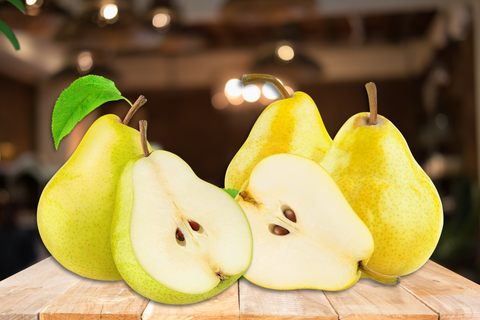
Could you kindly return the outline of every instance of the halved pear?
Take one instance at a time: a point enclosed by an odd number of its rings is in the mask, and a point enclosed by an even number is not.
[[[305,288],[329,290],[341,290],[351,286],[358,280],[361,274],[359,267],[360,262],[366,263],[373,252],[374,246],[372,237],[367,227],[352,209],[338,187],[326,171],[319,165],[313,161],[300,156],[289,154],[275,154],[260,161],[243,187],[236,199],[247,215],[252,230],[254,246],[252,261],[243,277],[260,286],[273,289],[294,289]]]
[[[197,302],[211,297],[226,289],[238,279],[248,267],[252,257],[252,237],[247,218],[238,204],[224,191],[198,178],[191,169],[181,158],[167,151],[156,151],[147,156],[130,162],[125,168],[120,181],[116,209],[112,226],[112,250],[116,265],[124,280],[136,291],[149,299],[168,304],[184,304]]]

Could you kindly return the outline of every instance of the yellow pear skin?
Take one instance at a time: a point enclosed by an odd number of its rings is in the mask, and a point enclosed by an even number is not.
[[[379,115],[375,125],[369,125],[369,113],[359,113],[351,118],[344,124],[335,137],[331,147],[320,163],[336,182],[354,210],[368,227],[373,236],[375,248],[373,254],[368,263],[368,267],[380,273],[391,275],[406,275],[419,269],[429,258],[437,245],[443,225],[443,210],[437,190],[430,179],[415,160],[402,134],[389,120]]]
[[[124,166],[133,158],[143,153],[138,131],[126,125],[115,115],[105,115],[97,120],[89,129],[74,153],[70,158],[48,183],[42,193],[38,208],[38,226],[41,237],[45,245],[54,258],[66,268],[73,272],[85,277],[98,280],[118,280],[122,279],[114,263],[110,245],[110,229],[115,206],[117,184]]]
[[[279,153],[288,153],[302,156],[319,163],[330,146],[332,141],[325,127],[319,112],[313,100],[306,94],[302,92],[295,92],[291,97],[273,102],[261,114],[254,125],[248,137],[227,168],[225,180],[225,187],[240,190],[244,183],[248,178],[256,164],[268,156]]]

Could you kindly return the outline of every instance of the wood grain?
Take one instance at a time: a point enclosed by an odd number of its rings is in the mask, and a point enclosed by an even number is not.
[[[33,266],[22,271],[0,282],[0,320],[15,320],[19,319],[23,320],[38,319],[38,313],[46,307],[53,301],[65,293],[70,288],[81,280],[81,277],[65,269],[53,258],[50,257]]]
[[[338,319],[337,314],[332,307],[321,290],[311,290],[307,289],[297,290],[286,290],[286,291],[266,289],[253,284],[245,279],[241,279],[239,284],[240,308],[240,319],[260,319],[264,320],[275,319],[323,319],[334,320]]]
[[[360,279],[356,284],[348,289],[336,292],[325,292],[326,296],[338,314],[340,319],[348,318],[349,320],[362,319],[420,319],[431,320],[438,319],[438,315],[405,290],[400,285],[394,286],[380,284],[369,279]]]
[[[198,303],[186,305],[173,305],[161,304],[151,300],[143,314],[142,320],[170,320],[168,319],[183,320],[191,319],[200,320],[208,320],[215,319],[232,320],[240,318],[239,317],[238,281],[221,293],[207,300]]]
[[[452,319],[480,319],[480,285],[473,282],[429,260],[421,269],[409,275],[402,278],[401,286],[438,313],[441,320]]]
[[[135,319],[141,320],[141,315],[147,305],[149,300],[141,296],[134,291],[123,281],[108,282],[106,281],[98,281],[87,279],[83,279],[74,286],[40,313],[40,320],[57,320],[61,319],[65,320],[88,319],[120,319],[124,320]]]

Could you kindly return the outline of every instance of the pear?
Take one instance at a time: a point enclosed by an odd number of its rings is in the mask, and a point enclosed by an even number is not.
[[[278,153],[289,153],[303,156],[318,162],[322,159],[331,144],[332,140],[325,127],[319,112],[313,100],[306,94],[302,92],[296,92],[291,96],[277,79],[269,75],[252,74],[242,76],[242,83],[245,84],[257,81],[265,81],[273,83],[282,95],[283,99],[273,102],[263,111],[255,123],[247,139],[231,161],[227,169],[225,179],[225,188],[240,189],[258,162],[267,156]]]
[[[441,201],[435,186],[413,157],[405,139],[397,128],[386,118],[377,114],[376,89],[374,83],[368,83],[367,87],[370,103],[370,113],[359,113],[350,118],[341,128],[335,137],[332,146],[320,163],[336,182],[355,211],[371,231],[375,244],[375,250],[368,264],[371,269],[384,274],[406,275],[419,269],[429,258],[437,245],[443,225],[443,214]]]
[[[243,276],[249,281],[265,288],[284,290],[307,288],[337,291],[352,286],[361,277],[361,270],[370,271],[366,265],[374,250],[373,238],[366,226],[353,210],[333,180],[323,168],[312,160],[297,155],[287,154],[276,154],[265,158],[256,165],[250,177],[240,191],[236,199],[246,214],[252,229],[254,248],[251,264]],[[395,284],[399,281],[398,277],[385,277],[381,275],[371,275],[378,281],[389,284]]]
[[[133,158],[143,153],[138,131],[126,125],[133,115],[146,101],[142,95],[131,108],[123,123],[116,115],[110,114],[103,116],[95,121],[89,129],[73,154],[51,179],[43,190],[39,201],[37,217],[39,232],[45,246],[56,260],[66,268],[73,272],[85,277],[97,280],[120,280],[121,276],[116,269],[110,246],[110,228],[115,206],[116,187],[124,166]]]
[[[129,162],[123,171],[119,185],[112,228],[111,244],[116,266],[126,283],[144,297],[158,302],[170,304],[186,304],[205,300],[223,291],[236,281],[249,266],[252,255],[252,235],[246,216],[234,199],[224,191],[198,178],[189,166],[181,158],[167,151],[155,151],[150,154],[146,149],[144,155]],[[140,129],[144,141],[146,141],[146,122],[141,122]]]

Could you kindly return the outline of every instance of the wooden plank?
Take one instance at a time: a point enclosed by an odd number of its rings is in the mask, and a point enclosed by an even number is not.
[[[207,300],[193,304],[185,305],[171,305],[163,304],[153,301],[149,303],[143,314],[142,320],[164,320],[169,319],[182,320],[187,319],[204,320],[219,319],[230,320],[239,319],[238,281],[221,293]]]
[[[0,320],[14,320],[19,319],[23,320],[38,319],[39,312],[49,305],[53,301],[63,294],[70,288],[81,280],[81,277],[65,269],[54,259],[54,258],[50,257],[0,282]]]
[[[339,319],[343,319],[348,317],[349,320],[362,319],[373,319],[377,320],[384,319],[414,319],[431,320],[438,319],[439,316],[405,290],[400,285],[394,286],[384,285],[376,282],[370,279],[360,279],[355,285],[345,290],[334,292],[325,292],[328,299],[335,310],[339,315]]]
[[[97,281],[84,278],[40,313],[40,320],[53,320],[66,319],[70,320],[83,319],[120,319],[124,320],[135,319],[141,320],[141,315],[147,305],[149,300],[141,296],[134,291],[123,281],[117,281],[113,282],[105,281]]]
[[[401,286],[428,306],[439,314],[441,320],[452,319],[480,319],[480,285],[473,282],[429,260],[421,269],[409,275],[402,277]]]
[[[240,320],[260,319],[264,320],[275,319],[320,319],[337,320],[338,316],[330,304],[321,290],[311,290],[307,289],[295,290],[274,290],[263,288],[253,284],[243,278],[239,283],[240,309]]]

